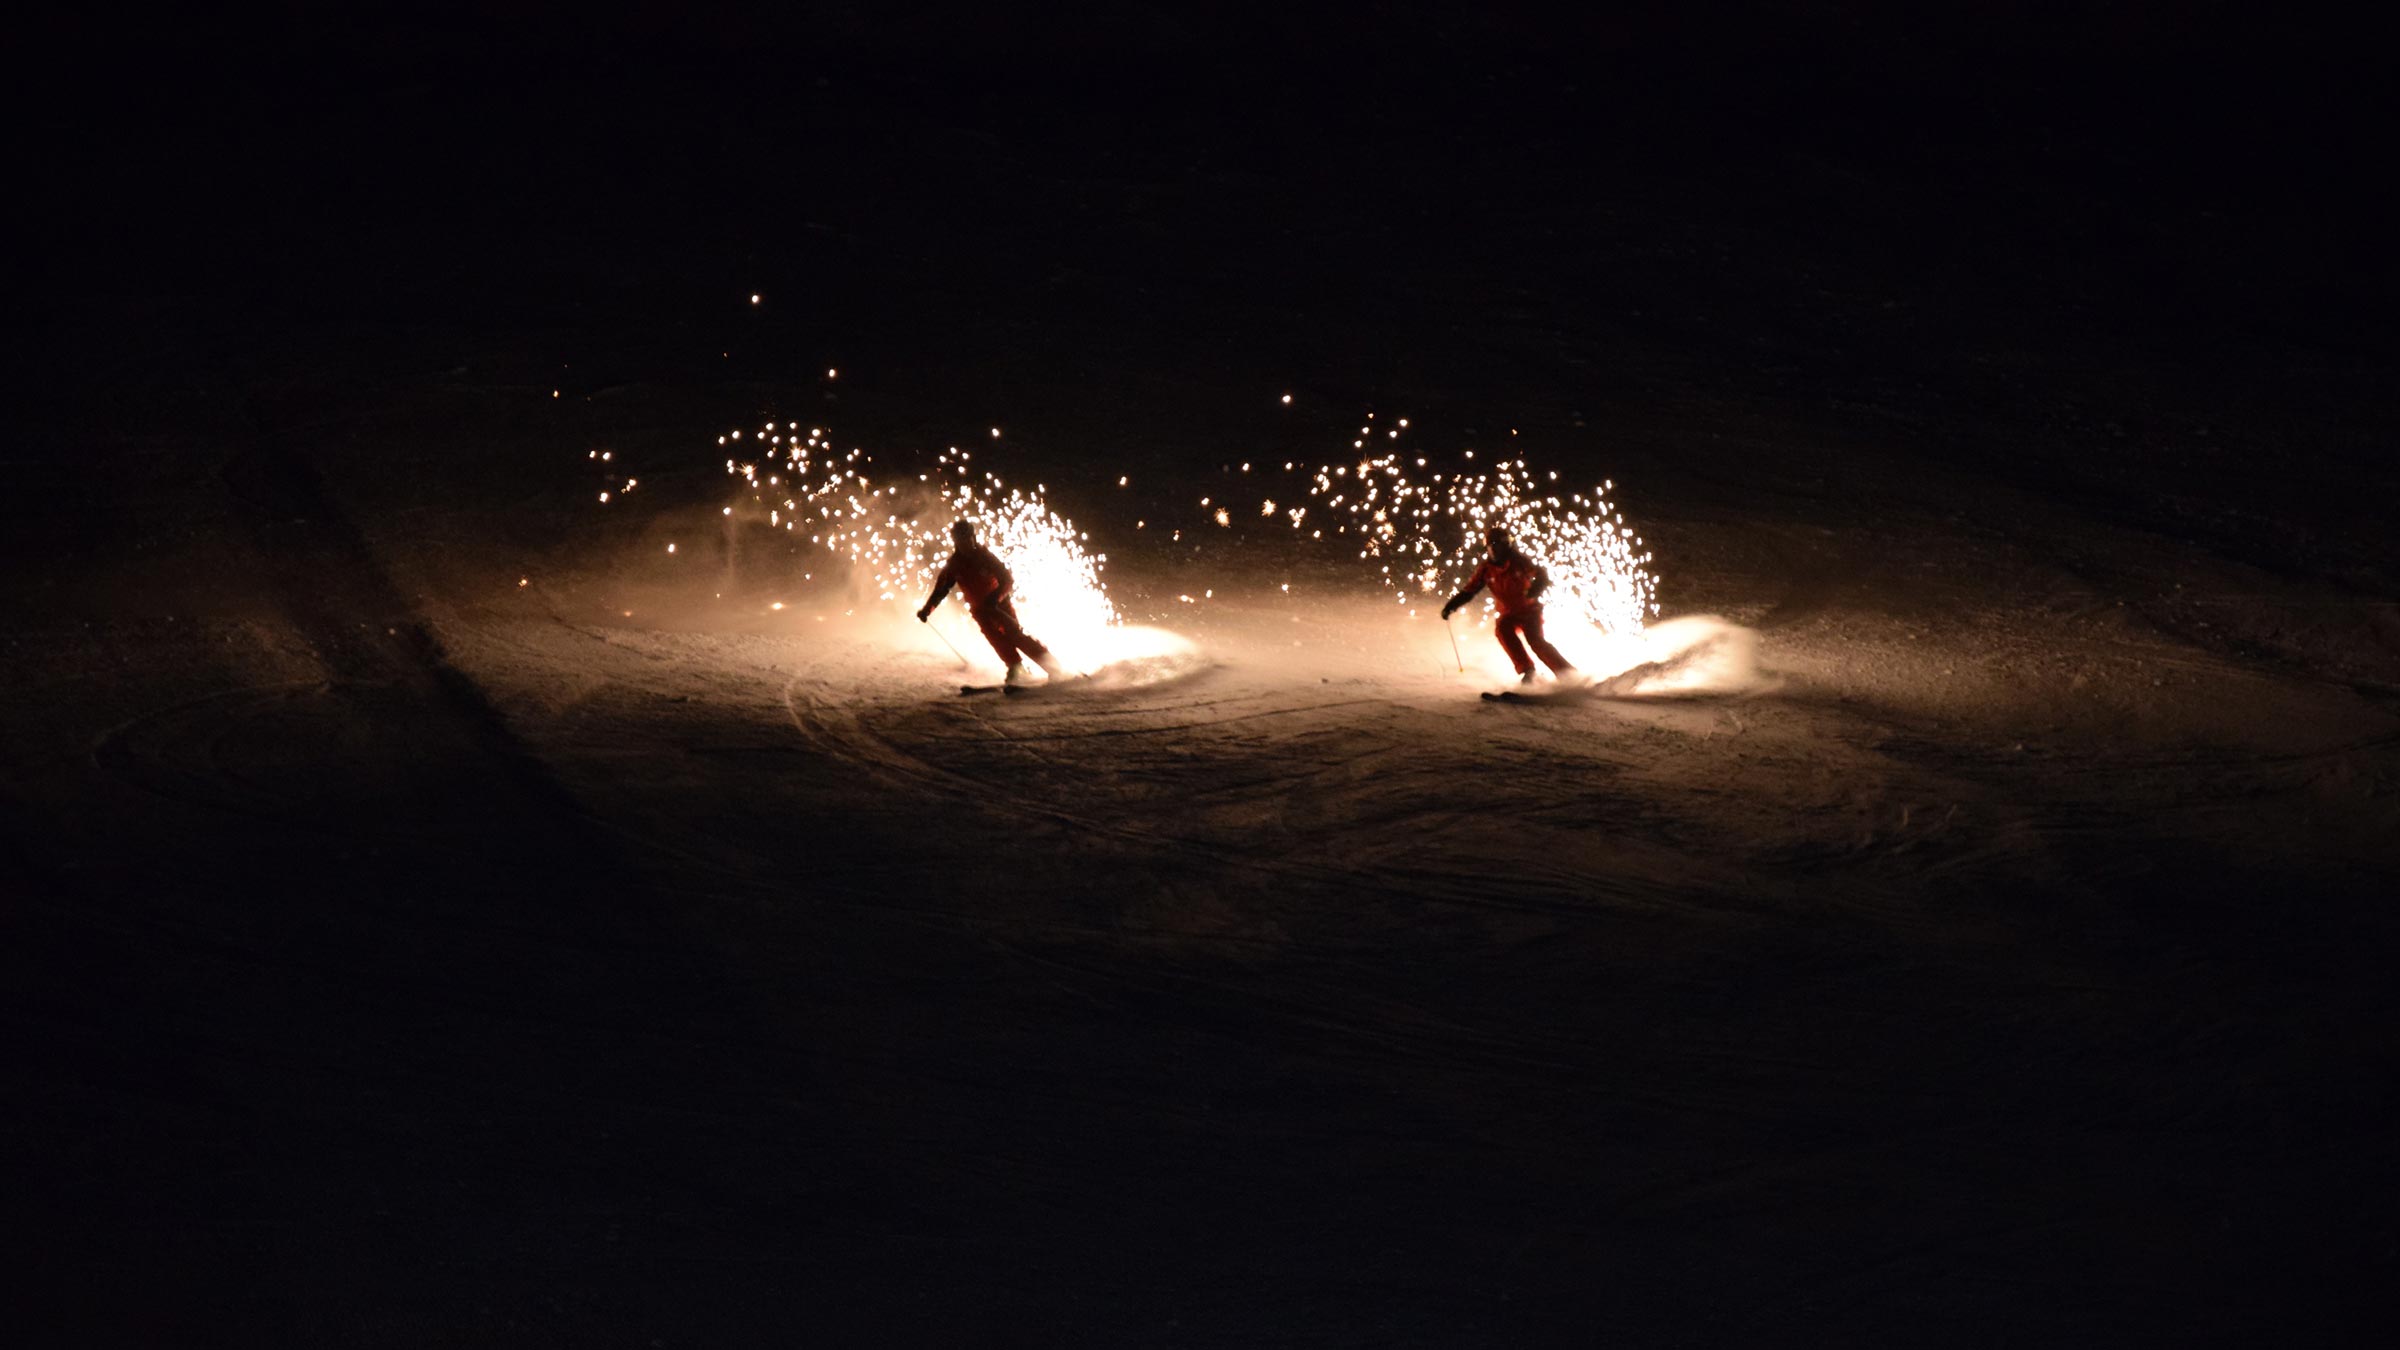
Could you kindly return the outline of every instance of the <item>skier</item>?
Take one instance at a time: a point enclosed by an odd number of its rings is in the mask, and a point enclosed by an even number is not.
[[[1543,636],[1542,595],[1550,583],[1545,569],[1516,549],[1504,528],[1492,527],[1486,533],[1488,556],[1463,589],[1446,603],[1440,614],[1445,622],[1487,585],[1500,610],[1494,632],[1524,685],[1534,683],[1536,667],[1525,649],[1529,646],[1563,683],[1576,681],[1579,673]]]
[[[962,518],[950,526],[955,549],[938,574],[932,594],[915,615],[923,623],[954,586],[959,590],[980,630],[1004,662],[1006,683],[1017,684],[1021,677],[1020,653],[1031,657],[1053,681],[1066,674],[1044,645],[1024,632],[1013,606],[1013,578],[1008,568],[992,552],[977,542],[972,524]]]

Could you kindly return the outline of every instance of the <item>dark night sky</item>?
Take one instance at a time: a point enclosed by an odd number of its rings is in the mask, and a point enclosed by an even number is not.
[[[2377,147],[2380,46],[2365,32],[2241,6],[1857,5],[1652,6],[1554,23],[1522,9],[1411,4],[1346,15],[1272,5],[1017,15],[993,6],[372,5],[335,14],[300,5],[161,28],[101,11],[30,44],[25,214],[36,240],[29,333],[68,327],[107,298],[173,298],[241,330],[582,334],[536,342],[600,383],[666,373],[630,367],[644,334],[676,334],[693,362],[739,346],[736,363],[686,373],[761,379],[829,364],[917,373],[902,397],[930,420],[1063,419],[1090,385],[1150,388],[1158,417],[1197,415],[1168,388],[1310,381],[1338,400],[1571,425],[1592,402],[1850,402],[2011,438],[2069,423],[2121,427],[2237,420],[2240,402],[2263,428],[2255,453],[2229,458],[2217,494],[2247,500],[2254,454],[2305,459],[2273,487],[2346,517],[2353,471],[2396,421],[2380,370],[2393,347],[2389,192]],[[32,342],[36,387],[71,388],[109,358],[75,341]],[[730,296],[798,297],[734,340],[715,329]],[[2178,458],[2123,471],[2196,474]]]
[[[2380,371],[2393,346],[2388,176],[2376,171],[2380,47],[2361,32],[2244,7],[1851,4],[1660,5],[1554,23],[1523,9],[1412,4],[1347,14],[1269,5],[1015,14],[994,6],[377,5],[157,21],[98,10],[24,45],[33,386],[68,397],[113,361],[81,318],[113,298],[204,311],[229,332],[445,333],[553,354],[595,383],[667,375],[655,337],[712,380],[840,365],[915,373],[898,398],[936,425],[1006,416],[1067,433],[1085,387],[1145,388],[1144,416],[1201,417],[1211,391],[1306,379],[1341,403],[1405,400],[1421,414],[1573,425],[1594,401],[1673,412],[1679,401],[1868,404],[2012,444],[2060,426],[2108,428],[2112,454],[2136,454],[2145,424],[2255,421],[2259,438],[2198,490],[2248,502],[2258,455],[2294,463],[2271,484],[2311,515],[2355,513],[2354,467],[2377,460],[2396,417]],[[736,339],[717,330],[730,297],[797,297]],[[2117,471],[2200,476],[2173,447]]]
[[[1471,196],[1499,208],[1590,190],[1593,173],[1732,177],[1786,152],[1826,153],[1907,192],[1971,172],[2036,191],[2063,180],[2137,207],[2190,202],[2272,221],[2290,210],[2350,217],[2382,195],[2372,136],[2377,46],[2334,28],[2226,5],[2032,5],[1768,4],[1644,7],[1557,23],[1507,8],[1407,4],[1342,15],[1289,6],[1111,7],[1025,17],[1000,6],[803,5],[751,8],[625,4],[287,7],[166,27],[108,14],[26,46],[40,212],[54,245],[96,244],[131,262],[215,255],[230,268],[284,256],[286,243],[405,214],[494,251],[524,246],[551,202],[598,203],[698,239],[708,228],[678,216],[745,190],[798,197],[830,181],[855,198],[885,184],[912,187],[967,212],[980,166],[941,163],[919,132],[951,128],[1070,171],[1262,173],[1303,193],[1356,191],[1362,169],[1403,176],[1425,197]]]

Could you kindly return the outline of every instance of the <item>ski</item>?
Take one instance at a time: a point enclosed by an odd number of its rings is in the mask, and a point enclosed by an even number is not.
[[[963,696],[997,693],[1012,695],[1026,695],[1053,691],[1067,683],[1079,681],[1085,677],[1076,676],[1063,679],[1036,683],[1014,684],[962,685],[958,692]]]
[[[1583,686],[1558,686],[1534,691],[1520,690],[1485,691],[1480,693],[1482,701],[1537,704],[1578,701],[1587,691]]]

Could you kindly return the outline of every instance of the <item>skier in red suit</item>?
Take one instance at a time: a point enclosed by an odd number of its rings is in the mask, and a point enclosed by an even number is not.
[[[932,594],[915,616],[924,623],[955,585],[983,634],[1004,662],[1007,682],[1017,683],[1021,675],[1020,653],[1033,659],[1053,680],[1066,674],[1046,647],[1024,631],[1013,607],[1013,578],[1007,566],[977,541],[970,521],[958,520],[950,527],[955,549],[938,574]]]
[[[1499,610],[1494,633],[1524,684],[1533,683],[1536,669],[1527,647],[1563,682],[1575,681],[1578,671],[1544,638],[1542,596],[1550,583],[1545,569],[1516,549],[1504,528],[1494,527],[1486,532],[1488,556],[1465,587],[1447,602],[1440,613],[1445,621],[1487,586]]]

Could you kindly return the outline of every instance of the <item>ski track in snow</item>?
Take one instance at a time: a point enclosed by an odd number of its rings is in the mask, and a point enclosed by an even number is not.
[[[749,1121],[753,1091],[838,1103],[835,1144],[875,1159],[877,1194],[972,1226],[1022,1192],[1059,1212],[1110,1214],[1146,1170],[1085,1174],[1079,1145],[1120,1121],[1188,1166],[1238,1169],[1250,1194],[1381,1194],[1382,1175],[1457,1176],[1472,1250],[1577,1267],[1571,1217],[1519,1225],[1526,1205],[1602,1206],[1694,1241],[1856,1211],[1861,1186],[1963,1187],[1980,1205],[1878,1208],[1875,1236],[1832,1234],[1806,1286],[1829,1304],[1889,1297],[1973,1270],[2051,1270],[2046,1251],[2105,1242],[2081,1219],[2091,1184],[2123,1203],[2164,1203],[2133,1165],[2159,1155],[2180,1173],[2216,1168],[2215,1123],[2263,1102],[2311,1102],[2349,1024],[2374,1024],[2378,912],[2323,898],[2388,892],[2400,815],[2400,729],[2375,652],[2332,642],[2251,658],[2141,620],[2023,562],[1994,580],[1876,589],[1922,555],[1889,547],[1859,575],[1792,574],[1783,557],[1692,569],[1723,624],[1711,652],[1756,642],[1758,676],[1625,697],[1628,678],[1519,707],[1479,701],[1494,661],[1483,631],[1459,634],[1475,673],[1455,675],[1441,629],[1341,592],[1279,602],[1263,570],[1223,569],[1218,603],[1182,615],[1197,651],[1168,677],[1014,700],[958,698],[961,670],[904,619],[839,622],[679,590],[618,603],[605,567],[523,595],[497,566],[418,583],[440,654],[491,712],[425,700],[426,677],[327,648],[365,623],[346,618],[295,638],[273,618],[17,649],[17,673],[67,710],[19,734],[51,784],[89,782],[91,858],[129,831],[162,861],[134,887],[170,907],[142,929],[275,963],[423,951],[427,976],[499,1001],[536,968],[562,992],[530,1024],[541,1031],[618,1016],[608,998],[684,970],[740,1000],[742,1030],[677,1036],[754,1038],[772,1069],[721,1076],[710,1113]],[[399,879],[358,906],[382,926],[360,940],[343,896],[311,897],[302,916],[247,912],[242,895],[186,906],[182,881],[222,866],[228,842],[265,876],[304,856],[330,876],[395,867]],[[2013,1169],[1957,1182],[1959,1157],[2013,1156],[1987,1124],[1999,1099],[2095,1157],[2063,1199],[2024,1198]],[[165,669],[179,680],[123,692],[58,678],[79,663]],[[1781,1316],[1763,1301],[1726,1314],[1751,1327]],[[542,1043],[494,1077],[554,1062]],[[1204,1204],[1164,1183],[1144,1203]],[[2009,1300],[2040,1278],[1998,1274]]]
[[[2094,756],[2029,753],[2010,737],[2006,707],[1924,714],[1824,698],[1811,684],[1732,700],[1696,693],[1628,702],[1597,691],[1527,708],[1480,704],[1457,682],[1321,675],[1257,642],[1271,627],[1234,628],[1205,667],[1162,684],[1080,690],[1018,702],[942,698],[952,679],[864,637],[745,638],[737,658],[705,635],[616,631],[593,634],[605,650],[637,653],[655,688],[721,689],[734,669],[772,654],[774,692],[795,753],[844,767],[908,817],[979,820],[994,837],[1031,836],[1216,877],[1222,885],[1372,896],[1576,920],[1629,907],[1688,912],[1782,904],[1812,874],[1847,876],[1818,902],[1868,921],[1914,929],[1938,924],[1911,895],[1925,884],[2063,874],[2056,850],[2126,828],[2139,814],[2107,803],[2133,785],[2197,819],[2257,791],[2300,789],[2325,767],[2389,758],[2389,733],[2295,751],[2133,741]],[[1497,863],[1479,844],[1497,815],[1532,840]],[[763,785],[746,773],[724,785],[744,794]],[[551,662],[577,658],[539,642]],[[1759,867],[1789,876],[1761,886]]]

